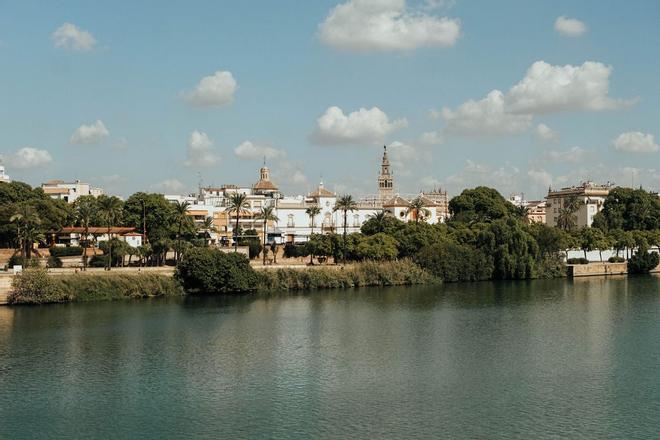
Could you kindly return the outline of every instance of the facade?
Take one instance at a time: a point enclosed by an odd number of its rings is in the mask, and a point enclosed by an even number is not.
[[[136,233],[135,227],[113,227],[109,228],[104,226],[91,226],[87,228],[72,226],[70,227],[64,227],[59,230],[49,232],[49,242],[54,245],[59,246],[80,246],[86,235],[88,240],[92,240],[97,243],[108,240],[110,236],[115,237],[126,242],[133,247],[137,247],[142,245],[142,234]]]
[[[76,180],[72,182],[66,182],[62,180],[52,180],[42,183],[41,187],[45,194],[49,195],[51,198],[63,200],[69,203],[73,203],[78,197],[91,195],[92,196],[97,197],[103,194],[103,189],[90,186],[88,183],[84,183],[79,180]]]
[[[0,183],[7,183],[11,182],[11,180],[9,176],[6,173],[4,163],[3,165],[0,161]]]
[[[575,213],[576,226],[579,228],[584,227],[590,227],[593,221],[593,217],[602,210],[606,198],[614,185],[609,182],[603,185],[598,185],[586,180],[578,186],[573,186],[555,190],[549,189],[547,197],[546,218],[548,226],[557,226],[558,217],[561,210],[572,197],[576,197],[580,203],[578,209]]]
[[[546,224],[546,201],[542,200],[537,200],[529,201],[524,199],[524,194],[512,194],[509,199],[509,202],[518,207],[525,207],[528,209],[527,216],[528,223],[539,223]]]
[[[342,212],[333,210],[338,198],[337,194],[325,188],[322,181],[315,190],[306,195],[290,196],[283,196],[271,178],[269,169],[265,163],[259,171],[259,180],[252,186],[223,185],[219,187],[203,187],[195,194],[187,196],[169,195],[164,196],[171,202],[182,202],[187,201],[190,205],[188,213],[198,225],[211,217],[213,225],[212,231],[207,231],[211,243],[218,245],[231,245],[237,214],[228,210],[230,196],[239,193],[246,195],[247,208],[239,213],[238,224],[242,230],[255,229],[263,240],[263,221],[257,217],[262,207],[271,206],[275,208],[275,214],[278,218],[278,222],[270,222],[267,226],[268,235],[267,240],[279,243],[294,243],[307,241],[312,233],[342,233],[344,229],[344,217]],[[395,193],[394,178],[385,146],[383,153],[380,170],[377,180],[377,194],[357,200],[357,209],[347,213],[346,228],[348,233],[359,232],[361,227],[371,216],[384,211],[403,221],[416,221],[415,214],[409,210],[411,200],[418,197],[424,202],[425,211],[423,221],[430,223],[444,222],[448,215],[448,204],[447,193],[437,189],[406,197]],[[307,214],[308,208],[317,206],[321,213],[312,218]]]

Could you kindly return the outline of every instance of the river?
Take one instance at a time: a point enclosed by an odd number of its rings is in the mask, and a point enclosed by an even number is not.
[[[659,438],[660,431],[660,276],[456,284],[442,286],[323,291],[273,297],[201,298],[0,308],[0,439],[62,438],[224,438],[316,439],[329,438],[401,439],[420,438],[595,438]]]

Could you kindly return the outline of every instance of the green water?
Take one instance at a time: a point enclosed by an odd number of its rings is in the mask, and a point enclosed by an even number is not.
[[[270,298],[208,298],[7,308],[0,308],[0,439],[63,438],[225,438],[317,439],[322,438],[520,438],[660,438],[660,278],[648,276],[616,279],[459,284],[430,288],[398,288],[319,292]]]

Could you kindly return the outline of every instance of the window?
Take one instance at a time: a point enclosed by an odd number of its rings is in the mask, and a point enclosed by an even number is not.
[[[324,227],[330,227],[332,224],[332,220],[331,215],[330,213],[326,213],[324,217],[323,224]]]
[[[359,216],[360,215],[356,214],[353,219],[353,226],[355,227],[359,227],[360,225]]]
[[[287,217],[287,227],[295,227],[294,216],[293,214],[289,214]]]

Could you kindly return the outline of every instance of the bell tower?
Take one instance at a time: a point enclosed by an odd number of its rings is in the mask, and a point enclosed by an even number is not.
[[[387,154],[387,148],[385,145],[384,148],[380,173],[378,179],[378,195],[381,202],[384,202],[393,197],[394,195],[393,175],[391,171],[390,164]]]

